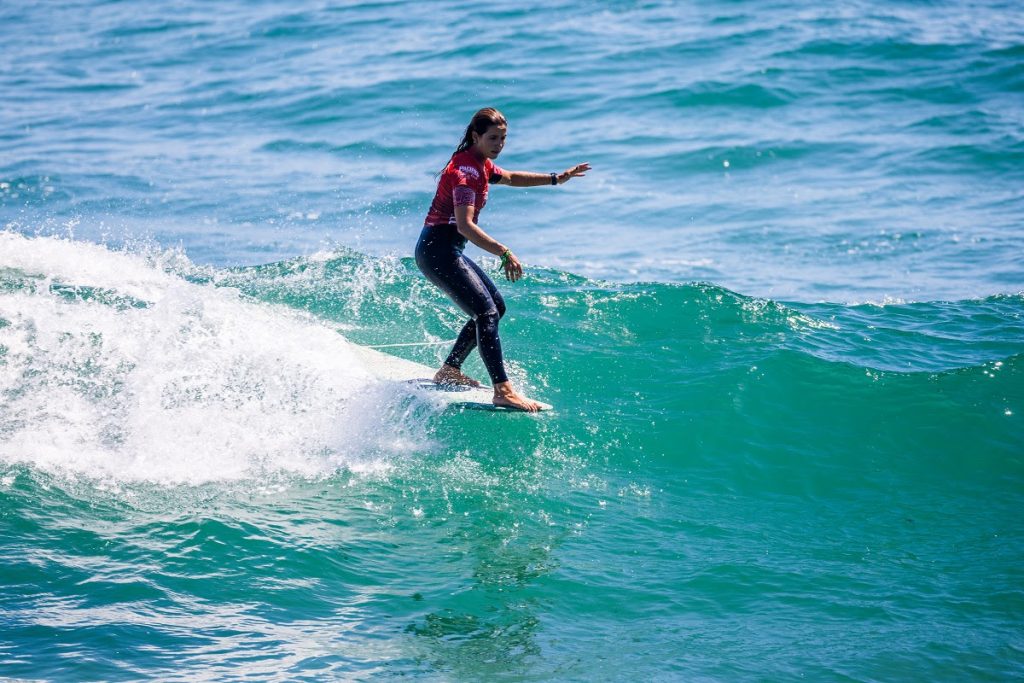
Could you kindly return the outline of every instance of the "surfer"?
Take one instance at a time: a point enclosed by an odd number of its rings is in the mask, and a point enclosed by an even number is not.
[[[513,283],[523,276],[522,264],[508,247],[489,236],[476,222],[487,200],[488,188],[491,183],[524,187],[562,184],[575,177],[582,177],[590,168],[589,163],[581,163],[560,173],[537,173],[503,170],[493,162],[502,151],[507,135],[507,120],[497,109],[483,108],[474,115],[450,161],[440,175],[437,190],[415,249],[416,263],[425,276],[449,296],[471,318],[461,330],[449,355],[434,377],[436,383],[480,386],[479,382],[461,373],[462,364],[474,348],[478,348],[494,388],[493,404],[532,412],[537,411],[541,406],[516,391],[506,374],[497,326],[506,309],[503,298],[488,275],[463,253],[467,241],[500,258],[505,277]]]

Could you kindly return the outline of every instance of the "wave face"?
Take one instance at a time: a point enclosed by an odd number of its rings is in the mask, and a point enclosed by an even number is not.
[[[229,270],[195,263],[176,250],[113,251],[98,245],[0,232],[0,562],[4,570],[5,671],[16,677],[60,678],[69,674],[58,653],[75,652],[75,677],[113,679],[424,677],[601,679],[610,661],[642,678],[704,677],[933,678],[969,673],[1009,676],[1022,664],[1014,646],[1022,601],[1024,470],[1024,296],[944,302],[842,305],[789,303],[750,297],[710,284],[612,283],[541,269],[505,290],[510,308],[501,328],[514,379],[558,409],[539,417],[444,411],[369,378],[348,346],[440,342],[452,338],[463,320],[405,259],[372,257],[346,250]],[[439,344],[387,350],[433,366],[446,350]],[[475,356],[466,368],[484,375]]]

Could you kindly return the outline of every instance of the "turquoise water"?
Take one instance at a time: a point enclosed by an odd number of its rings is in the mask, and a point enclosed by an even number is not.
[[[683,4],[674,2],[491,6],[390,2],[334,7],[308,3],[136,4],[89,1],[0,8],[0,490],[0,678],[50,680],[791,680],[1009,680],[1024,672],[1024,228],[1024,14],[1012,3]],[[514,380],[558,409],[538,416],[452,411],[367,375],[348,344],[391,345],[389,352],[434,366],[463,322],[456,309],[419,274],[409,256],[441,167],[473,110],[498,106],[511,120],[503,167],[547,171],[590,160],[595,171],[561,188],[494,188],[482,224],[528,263],[526,279],[501,286],[510,307],[501,329]]]

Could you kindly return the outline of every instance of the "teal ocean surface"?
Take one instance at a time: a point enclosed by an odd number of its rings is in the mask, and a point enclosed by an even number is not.
[[[1024,14],[1014,2],[634,3],[225,3],[80,1],[0,6],[0,579],[0,679],[57,681],[602,680],[1010,680],[1024,678]],[[589,160],[595,170],[561,188],[493,188],[481,224],[528,264],[524,280],[499,283],[509,305],[501,333],[513,380],[557,410],[535,416],[446,409],[420,394],[372,378],[351,348],[356,343],[436,366],[464,318],[418,271],[410,256],[440,170],[473,112],[490,104],[511,120],[502,167],[547,172]],[[497,275],[497,261],[471,247],[468,253]],[[475,355],[467,370],[485,376]]]

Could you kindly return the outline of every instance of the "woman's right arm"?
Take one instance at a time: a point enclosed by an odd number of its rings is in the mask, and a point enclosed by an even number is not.
[[[490,237],[483,229],[479,227],[471,217],[471,212],[475,211],[473,205],[456,205],[454,209],[457,229],[459,233],[469,241],[483,250],[496,256],[500,256],[508,250],[508,258],[503,260],[506,277],[513,282],[519,279],[522,275],[522,265],[507,247]]]

